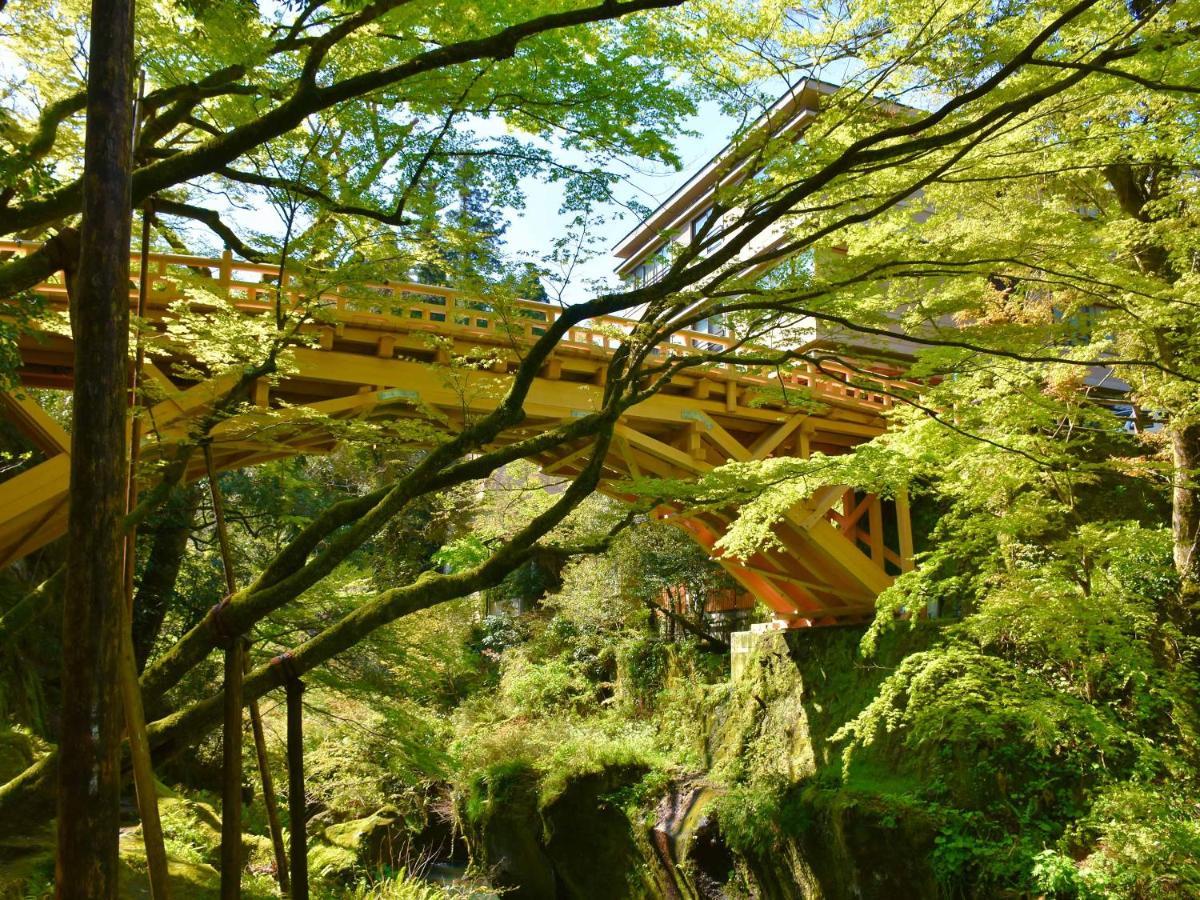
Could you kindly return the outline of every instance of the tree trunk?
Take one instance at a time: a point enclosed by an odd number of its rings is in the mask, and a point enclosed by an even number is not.
[[[192,531],[200,493],[195,485],[187,485],[173,491],[158,522],[153,528],[154,533],[148,557],[140,578],[134,608],[134,644],[139,673],[143,670],[149,658],[162,627],[167,609],[186,553],[187,543]]]
[[[56,883],[58,898],[116,898],[117,889],[120,770],[121,703],[118,685],[121,609],[124,599],[123,543],[127,469],[125,432],[129,310],[130,190],[132,124],[133,0],[92,0],[80,255],[77,270],[69,280],[75,367],[67,561],[63,606],[62,720],[59,745]]]
[[[1172,518],[1174,563],[1181,582],[1180,599],[1177,624],[1189,633],[1194,632],[1197,609],[1200,602],[1200,479],[1200,422],[1186,423],[1172,423],[1170,431],[1173,462],[1173,509]]]

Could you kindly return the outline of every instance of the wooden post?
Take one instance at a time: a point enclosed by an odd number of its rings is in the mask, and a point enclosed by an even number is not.
[[[228,298],[230,291],[232,280],[232,253],[228,248],[222,253],[218,280],[219,286],[223,294]]]
[[[152,898],[164,900],[169,896],[168,867],[146,726],[132,633],[133,607],[133,584],[136,559],[136,529],[130,528],[125,535],[124,562],[125,601],[122,605],[121,638],[119,673],[126,732],[129,740],[131,763]],[[138,401],[139,377],[144,355],[139,322],[131,395],[133,414],[130,447],[126,507],[127,513],[135,507],[138,495],[137,472],[141,434],[141,420],[137,413],[140,405]],[[138,320],[143,316],[148,285],[148,251],[151,208],[146,204],[143,208],[138,305]]]
[[[234,636],[225,652],[224,669],[224,706],[221,864],[221,900],[241,900],[240,882],[242,865],[242,838],[241,817],[242,795],[242,687],[244,643],[240,636]]]
[[[222,798],[221,893],[222,900],[239,900],[240,892],[242,836],[241,821],[242,791],[242,682],[244,667],[244,642],[239,634],[226,634],[229,644],[225,652],[223,693],[224,699]],[[212,455],[211,443],[204,443],[204,454],[214,513],[214,517],[228,594],[211,613],[218,630],[223,630],[221,616],[224,605],[236,587],[222,500]]]
[[[276,797],[267,754],[265,737],[260,710],[257,700],[251,700],[249,707],[257,761],[261,779],[264,806],[266,811],[272,842],[276,866],[277,876],[281,892],[285,897],[290,893],[287,858]],[[244,672],[249,670],[249,659],[247,654],[243,656]]]
[[[895,503],[897,521],[899,553],[902,571],[910,571],[914,568],[913,557],[914,549],[909,497],[907,488],[901,488],[896,492]]]
[[[307,844],[306,837],[306,804],[303,753],[302,695],[304,686],[300,679],[289,673],[286,682],[287,722],[287,745],[289,788],[289,817],[292,895],[295,900],[308,900]],[[285,672],[291,660],[284,659]]]
[[[692,422],[687,426],[685,442],[686,451],[693,459],[702,460],[706,457],[706,452],[703,443],[700,426],[697,422]]]
[[[885,567],[882,499],[876,494],[870,501],[868,509],[869,543],[872,559],[881,569]]]
[[[802,459],[809,459],[811,455],[811,439],[816,430],[809,423],[805,422],[800,426],[797,438],[797,443],[796,447],[797,455]]]

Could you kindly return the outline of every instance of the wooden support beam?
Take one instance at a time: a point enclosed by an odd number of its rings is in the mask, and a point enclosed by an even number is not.
[[[696,473],[708,471],[712,468],[710,464],[703,462],[676,448],[624,425],[617,424],[613,432],[624,439],[632,446],[643,451],[649,455],[678,466],[683,471],[674,473],[686,477],[686,473]]]
[[[796,564],[797,568],[810,574],[814,582],[828,585],[830,591],[839,596],[859,599],[867,603],[873,603],[873,595],[863,589],[859,581],[841,568],[837,562],[821,551],[812,541],[806,532],[801,531],[785,518],[774,530],[775,537],[788,551],[790,559]]]
[[[376,347],[376,356],[383,358],[393,358],[397,338],[391,334],[386,334],[379,337]]]
[[[850,596],[842,594],[830,586],[821,584],[784,572],[777,571],[742,561],[743,567],[768,577],[779,579],[803,588],[811,594],[816,608],[826,611],[853,606],[861,607],[873,605],[873,599],[865,595]],[[836,596],[839,602],[831,604],[816,595],[821,594]],[[807,613],[812,614],[811,608]]]
[[[743,444],[718,423],[711,419],[706,417],[701,434],[715,446],[725,458],[737,461],[745,461],[751,459],[751,453]]]
[[[819,549],[827,554],[848,574],[864,587],[870,594],[877,595],[891,585],[892,578],[842,534],[826,521],[820,520],[808,529],[808,535]]]
[[[541,374],[544,378],[557,381],[561,379],[563,366],[561,357],[556,356],[551,356],[542,368]]]
[[[690,394],[694,399],[703,400],[707,400],[714,386],[712,382],[708,379],[703,377],[697,377],[694,384],[691,389]]]
[[[737,383],[733,378],[726,381],[725,390],[725,408],[728,413],[733,413],[738,410],[740,389]]]
[[[254,406],[265,409],[269,408],[270,382],[267,378],[259,378],[255,380],[252,391],[253,391],[252,402]]]
[[[793,415],[781,424],[772,429],[766,430],[754,442],[749,449],[751,457],[755,459],[764,459],[771,455],[797,428],[801,427],[808,417],[806,413],[798,413]]]
[[[871,499],[868,512],[869,542],[872,559],[881,569],[885,566],[882,500],[877,494],[868,495]]]
[[[642,473],[637,461],[626,440],[622,438],[617,438],[614,442],[621,457],[624,461],[628,469],[628,474],[634,478],[642,478]]]
[[[704,460],[706,456],[703,446],[702,439],[702,426],[696,422],[690,422],[685,428],[683,439],[684,446],[688,455],[697,460]]]
[[[543,467],[543,472],[547,474],[553,474],[588,456],[594,447],[594,442],[589,438],[582,446],[569,452]]]
[[[914,565],[913,558],[914,550],[909,498],[907,488],[902,488],[896,493],[895,504],[897,520],[899,556],[901,560],[900,567],[905,572],[913,570]]]
[[[0,403],[3,407],[5,416],[13,422],[21,433],[27,437],[33,445],[48,457],[60,454],[69,454],[71,443],[69,434],[47,413],[41,407],[26,390],[18,388],[11,391],[0,392]]]
[[[825,516],[834,505],[843,499],[845,487],[841,485],[829,485],[821,488],[802,504],[795,517],[796,525],[805,530],[810,529],[816,523],[823,520]]]
[[[865,494],[862,500],[857,503],[850,512],[844,514],[837,519],[838,524],[843,531],[850,534],[873,502],[877,501],[877,495],[873,494]]]
[[[797,438],[796,449],[796,454],[799,458],[807,460],[811,457],[812,443],[812,438],[815,432],[815,428],[808,422],[801,424]]]

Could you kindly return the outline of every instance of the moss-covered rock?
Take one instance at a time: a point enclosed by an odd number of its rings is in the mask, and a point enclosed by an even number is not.
[[[554,867],[543,846],[541,818],[538,806],[538,773],[530,766],[520,761],[494,767],[475,781],[466,802],[463,819],[469,830],[469,844],[473,861],[496,885],[506,889],[506,895],[519,900],[553,900],[557,897]]]
[[[476,782],[465,810],[473,862],[510,896],[524,900],[558,900],[562,898],[653,898],[661,895],[645,845],[614,795],[640,781],[646,768],[634,765],[614,765],[568,778],[552,797],[541,799],[540,773],[526,764],[510,764],[494,768]]]
[[[542,813],[546,838],[545,850],[552,862],[561,898],[653,898],[660,896],[649,863],[633,832],[633,828],[625,812],[612,798],[615,793],[640,781],[646,771],[643,767],[626,765],[610,767],[572,779],[555,799],[544,807]]]
[[[4,784],[21,773],[34,762],[35,755],[32,739],[22,732],[0,726],[0,784]]]
[[[939,896],[931,862],[937,827],[919,805],[896,800],[917,786],[921,766],[883,743],[849,773],[843,773],[839,748],[831,739],[838,729],[866,706],[892,663],[931,638],[921,631],[890,637],[873,660],[863,660],[859,651],[861,628],[766,633],[759,636],[729,697],[727,713],[712,740],[713,765],[708,776],[722,787],[714,801],[706,841],[723,845],[732,854],[744,887],[761,897],[828,900]],[[713,888],[694,867],[683,866],[699,895]],[[885,783],[888,791],[872,792],[871,782]]]
[[[318,841],[313,847],[314,870],[329,875],[350,877],[357,871],[377,869],[387,867],[396,868],[407,856],[410,843],[409,829],[401,812],[395,806],[385,806],[369,816],[329,826],[322,830]]]
[[[0,898],[23,898],[29,896],[39,897],[44,889],[52,892],[54,873],[54,832],[53,823],[47,823],[36,830],[18,835],[5,836],[0,841]]]

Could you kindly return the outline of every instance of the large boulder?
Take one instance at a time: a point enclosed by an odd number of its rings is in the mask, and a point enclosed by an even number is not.
[[[470,832],[473,861],[507,896],[521,900],[602,900],[624,898],[655,898],[663,896],[654,876],[650,855],[614,794],[642,779],[646,769],[630,765],[611,766],[569,778],[552,798],[540,797],[538,772],[526,765],[510,764],[495,769],[477,781],[465,815]]]
[[[320,841],[339,852],[327,852],[318,845],[314,847],[324,868],[330,870],[327,874],[350,874],[353,869],[367,870],[394,867],[406,860],[410,843],[410,833],[404,817],[396,807],[387,805],[366,817],[328,826],[321,832]]]
[[[34,762],[35,756],[33,743],[30,737],[22,732],[9,728],[0,727],[0,784],[6,783],[20,774]]]

